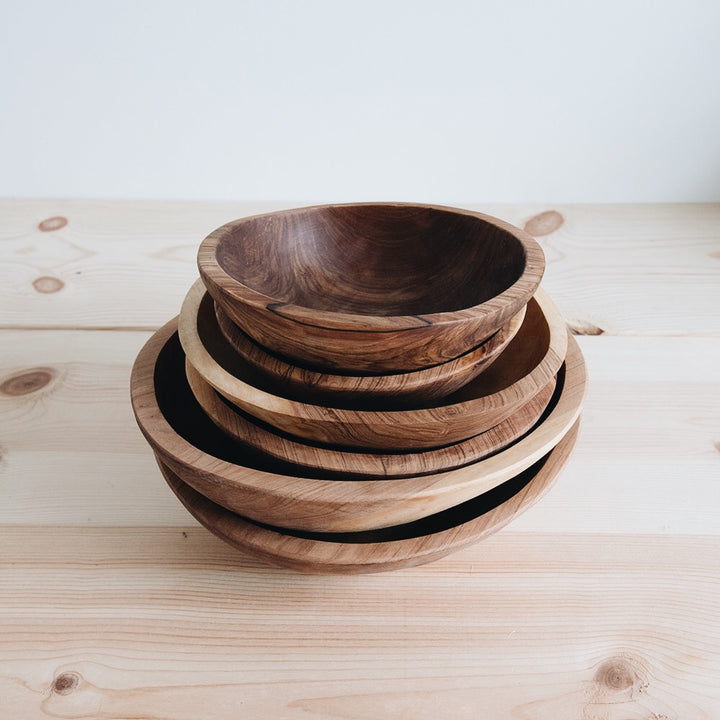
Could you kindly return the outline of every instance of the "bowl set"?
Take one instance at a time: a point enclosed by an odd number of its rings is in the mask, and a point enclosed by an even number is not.
[[[140,352],[132,370],[131,395],[136,419],[170,488],[199,522],[236,548],[270,563],[307,572],[371,572],[429,562],[497,531],[546,493],[574,447],[586,383],[585,362],[559,311],[539,285],[545,268],[543,252],[532,236],[500,220],[462,209],[394,203],[370,203],[302,208],[241,219],[216,229],[199,245],[199,280],[190,288],[179,315],[154,334]]]

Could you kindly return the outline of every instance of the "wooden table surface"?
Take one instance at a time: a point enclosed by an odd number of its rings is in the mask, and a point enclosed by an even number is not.
[[[578,447],[548,497],[496,536],[430,565],[377,575],[338,577],[297,575],[238,555],[195,523],[167,488],[132,418],[128,387],[130,364],[151,332],[176,314],[197,273],[194,254],[203,235],[227,220],[280,205],[204,203],[5,200],[0,209],[0,719],[69,718],[137,719],[258,718],[373,720],[380,718],[516,718],[520,720],[696,720],[720,717],[720,205],[476,206],[532,231],[544,247],[548,262],[544,283],[577,334],[589,366],[590,384]]]

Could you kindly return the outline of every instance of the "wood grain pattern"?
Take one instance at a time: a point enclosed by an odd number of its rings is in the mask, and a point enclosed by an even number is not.
[[[720,628],[716,608],[720,587],[720,484],[718,480],[720,325],[720,205],[485,206],[480,208],[537,233],[549,262],[543,283],[576,331],[591,377],[578,446],[551,493],[504,531],[429,565],[372,575],[321,577],[274,569],[237,552],[196,524],[166,486],[132,417],[127,388],[132,361],[152,331],[174,316],[196,275],[197,241],[227,219],[264,211],[253,204],[11,199],[0,203],[0,385],[10,390],[0,401],[0,717],[36,720],[55,718],[179,720],[253,718],[348,720],[512,718],[516,720],[706,720],[720,716]]]
[[[544,388],[503,422],[484,432],[459,443],[419,452],[407,453],[379,453],[338,450],[327,446],[299,442],[290,436],[279,434],[255,422],[248,416],[229,404],[203,379],[190,363],[186,362],[186,372],[188,383],[198,403],[211,420],[228,435],[245,446],[288,464],[288,474],[308,472],[325,477],[334,477],[338,479],[378,478],[397,478],[426,475],[464,466],[503,449],[530,430],[538,421],[552,398],[556,383],[555,377]]]
[[[179,323],[180,340],[190,362],[206,381],[231,402],[249,414],[286,433],[329,445],[397,451],[435,447],[461,441],[493,427],[503,421],[542,389],[559,370],[567,349],[567,333],[564,320],[548,296],[541,289],[528,304],[523,325],[497,362],[473,381],[452,395],[419,408],[399,410],[385,408],[381,401],[348,407],[327,407],[288,399],[239,358],[218,329],[211,298],[204,291],[202,284],[196,283],[189,292],[182,308]]]
[[[243,360],[288,398],[330,406],[343,405],[366,400],[376,400],[391,408],[409,407],[442,398],[459,389],[491,366],[517,333],[525,317],[525,306],[486,341],[458,358],[420,370],[380,375],[343,375],[317,371],[292,364],[265,350],[235,325],[219,305],[215,304],[215,312],[219,328],[226,339]]]
[[[577,343],[569,337],[567,358],[558,378],[558,388],[543,420],[533,431],[507,449],[466,467],[427,476],[404,479],[355,481],[333,480],[288,475],[284,467],[255,456],[248,450],[239,458],[237,446],[207,418],[184,381],[185,359],[180,351],[176,331],[176,321],[172,321],[151,338],[138,356],[133,369],[131,384],[133,408],[140,428],[153,449],[172,470],[195,489],[219,504],[254,520],[306,530],[331,531],[357,531],[408,522],[451,507],[482,493],[518,474],[550,451],[568,431],[579,415],[586,387],[585,363]]]
[[[160,467],[167,482],[188,511],[205,527],[226,542],[246,553],[275,565],[303,572],[348,574],[387,571],[434,561],[497,532],[540,499],[549,489],[569,458],[577,438],[578,421],[551,452],[517,476],[488,492],[458,506],[409,524],[361,533],[312,533],[298,534],[291,530],[257,525],[219,506],[194,490],[160,461]]]
[[[0,689],[5,714],[25,720],[98,717],[155,720],[237,719],[237,715],[294,720],[387,720],[404,717],[432,720],[442,717],[476,720],[479,708],[487,717],[538,720],[574,720],[585,717],[703,720],[716,717],[720,702],[720,633],[713,610],[720,588],[720,540],[717,536],[515,532],[513,526],[432,564],[376,575],[327,577],[274,569],[229,547],[200,527],[103,528],[36,526],[6,527],[1,535]],[[525,518],[538,514],[570,478],[568,468],[554,488]]]
[[[213,230],[198,248],[199,273],[213,298],[242,330],[264,347],[297,363],[316,369],[357,373],[383,373],[413,370],[440,364],[466,353],[496,332],[529,301],[540,283],[545,265],[542,249],[529,234],[501,220],[472,211],[438,206],[395,203],[365,203],[308,207],[240,219]]]
[[[290,203],[192,202],[134,200],[0,199],[0,328],[118,328],[155,330],[176,314],[189,287],[197,276],[197,244],[210,231],[231,219],[290,207]],[[720,315],[715,311],[720,273],[720,204],[676,204],[633,205],[468,205],[522,227],[540,214],[554,209],[565,221],[555,232],[538,236],[548,262],[542,282],[572,326],[600,328],[605,336],[720,336]],[[55,277],[63,282],[63,290],[50,294],[38,293],[32,284],[38,277]],[[54,216],[65,216],[68,225],[51,232],[42,232],[37,225]],[[673,289],[673,304],[666,302],[669,284]]]

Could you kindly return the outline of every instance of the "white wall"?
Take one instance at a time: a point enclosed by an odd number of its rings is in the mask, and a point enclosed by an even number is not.
[[[314,0],[241,2],[162,0],[1,0],[0,5],[0,196],[137,197],[320,201],[390,199],[445,202],[720,200],[720,7],[718,0],[491,1],[419,2]]]

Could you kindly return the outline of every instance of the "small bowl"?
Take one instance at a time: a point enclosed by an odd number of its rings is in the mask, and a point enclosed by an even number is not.
[[[539,290],[527,305],[523,324],[496,363],[458,391],[443,399],[429,402],[417,408],[399,410],[388,407],[381,400],[342,406],[326,406],[289,399],[244,361],[227,342],[218,327],[212,300],[199,282],[191,288],[182,307],[179,328],[181,342],[189,361],[205,380],[227,399],[245,412],[283,432],[315,442],[346,447],[380,449],[394,452],[430,448],[456,443],[490,429],[507,418],[550,382],[561,366],[567,349],[567,330],[563,318],[546,293]]]
[[[380,375],[343,375],[318,371],[294,365],[267,351],[240,329],[216,302],[215,309],[217,321],[222,333],[238,354],[286,397],[315,404],[335,405],[367,400],[381,400],[389,407],[403,407],[442,398],[461,388],[490,366],[513,338],[522,324],[525,314],[525,306],[493,335],[477,347],[453,360],[420,370]]]
[[[253,452],[233,441],[208,418],[190,390],[185,373],[186,359],[179,341],[176,318],[156,332],[138,354],[131,376],[131,400],[138,425],[156,454],[185,482],[216,503],[256,521],[310,531],[345,532],[364,530],[406,523],[457,505],[487,491],[522,472],[550,451],[570,429],[580,413],[586,385],[585,364],[577,342],[569,335],[567,357],[558,375],[557,389],[540,422],[526,435],[505,449],[477,462],[458,469],[421,477],[387,480],[332,480],[290,473],[285,465]]]
[[[246,554],[271,564],[309,573],[353,574],[384,571],[431,562],[478,541],[498,531],[534,504],[550,489],[569,458],[578,434],[579,420],[551,452],[518,475],[492,490],[453,508],[408,524],[364,532],[334,534],[297,532],[252,522],[223,508],[194,490],[158,458],[161,471],[170,487],[182,503],[199,522],[219,538]]]
[[[211,295],[236,324],[262,346],[298,364],[331,372],[384,373],[413,370],[445,363],[476,347],[500,328],[528,302],[540,283],[545,265],[542,249],[529,234],[498,219],[471,211],[445,207],[394,203],[370,203],[307,207],[232,221],[211,233],[201,244],[197,255],[200,274]]]
[[[410,453],[376,453],[339,450],[317,444],[304,443],[285,435],[274,432],[266,426],[253,421],[250,417],[230,404],[205,381],[190,363],[186,361],[186,376],[192,392],[206,414],[218,427],[235,440],[272,458],[290,464],[292,474],[309,470],[316,474],[343,479],[369,478],[396,478],[427,475],[464,466],[503,449],[530,430],[538,421],[550,402],[556,386],[556,378],[508,418],[489,430],[464,441],[439,448]]]

